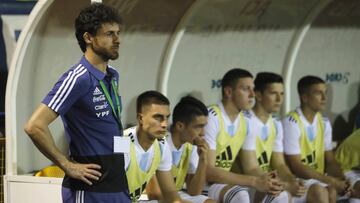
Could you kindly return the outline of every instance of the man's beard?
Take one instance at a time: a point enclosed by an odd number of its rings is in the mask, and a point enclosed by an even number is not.
[[[106,62],[111,59],[112,60],[114,60],[118,58],[119,56],[118,52],[116,52],[113,54],[108,51],[104,48],[98,48],[93,46],[92,48],[93,48],[94,53],[95,53],[103,59],[103,61],[107,61]]]

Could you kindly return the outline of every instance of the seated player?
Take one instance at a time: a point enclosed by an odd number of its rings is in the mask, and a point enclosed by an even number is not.
[[[172,174],[181,198],[196,203],[205,203],[216,202],[211,200],[207,196],[201,195],[206,178],[206,170],[208,147],[207,142],[203,139],[204,133],[204,126],[206,125],[208,113],[206,106],[200,101],[192,97],[188,96],[181,99],[181,101],[175,106],[172,117],[173,121],[172,125],[170,129],[171,133],[167,137],[167,142],[172,153]],[[156,177],[154,177],[148,185],[146,191],[149,199],[162,199],[162,195],[157,182]],[[184,184],[186,181],[186,189],[184,189]]]
[[[137,115],[138,125],[124,131],[124,138],[117,143],[123,147],[129,146],[129,151],[125,155],[125,168],[128,182],[130,197],[133,202],[137,202],[144,189],[151,178],[155,173],[159,183],[165,202],[181,201],[176,189],[171,173],[171,153],[164,137],[167,131],[168,123],[168,119],[170,115],[169,102],[167,98],[159,92],[153,91],[147,91],[138,96],[137,101]]]
[[[307,183],[308,190],[306,194],[306,189],[304,186],[304,182],[299,180],[296,176],[292,174],[285,162],[283,151],[283,131],[281,123],[274,114],[278,113],[281,107],[283,100],[284,87],[282,77],[278,74],[267,72],[262,72],[257,74],[255,81],[255,97],[256,103],[252,110],[245,114],[249,120],[250,131],[242,149],[239,158],[241,159],[242,169],[246,174],[260,175],[271,170],[276,170],[279,177],[284,183],[284,187],[293,197],[293,202],[318,202],[323,196],[327,195],[326,189],[317,184],[311,184]],[[273,201],[276,201],[276,197]]]
[[[243,115],[242,111],[251,108],[254,96],[253,87],[254,87],[252,74],[245,70],[236,68],[227,72],[222,79],[222,101],[215,105],[209,106],[209,114],[208,123],[205,128],[205,138],[209,145],[210,149],[208,156],[209,158],[207,170],[207,180],[209,184],[204,192],[208,192],[208,196],[216,201],[225,203],[250,202],[250,200],[247,187],[251,187],[261,192],[265,192],[277,196],[283,189],[283,187],[276,178],[274,178],[272,173],[267,173],[259,177],[240,174],[229,171],[236,161],[235,159],[242,146],[248,131],[248,126],[246,120]]]
[[[284,149],[289,166],[293,173],[297,176],[304,179],[314,179],[319,181],[328,185],[327,190],[329,196],[324,196],[323,202],[335,202],[337,198],[336,194],[345,198],[351,194],[351,188],[334,156],[332,149],[332,129],[328,118],[324,117],[321,112],[324,110],[327,98],[326,95],[327,90],[325,82],[321,78],[314,76],[305,76],[298,81],[298,90],[300,101],[300,107],[293,111],[283,120],[284,135]]]

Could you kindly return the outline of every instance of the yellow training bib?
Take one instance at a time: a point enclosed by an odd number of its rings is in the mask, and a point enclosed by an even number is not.
[[[271,116],[270,115],[269,121],[271,124],[270,131],[266,140],[262,140],[260,136],[261,135],[256,135],[256,155],[259,166],[261,167],[264,172],[268,172],[271,171],[270,162],[273,149],[274,142],[276,137],[276,127],[274,122]]]
[[[174,178],[174,181],[176,185],[177,190],[181,190],[183,187],[187,173],[190,164],[191,152],[192,154],[193,145],[189,143],[185,143],[183,147],[184,147],[179,164],[178,166],[172,165],[172,167],[171,172]]]
[[[236,132],[233,136],[229,135],[226,131],[220,108],[216,105],[210,106],[210,112],[213,111],[217,114],[219,120],[220,130],[217,136],[216,143],[216,161],[215,166],[223,169],[227,171],[230,170],[239,151],[244,141],[247,134],[247,127],[245,119],[242,112],[239,113],[239,127]]]
[[[130,197],[133,202],[137,202],[146,186],[149,181],[155,173],[160,163],[162,155],[161,153],[159,141],[156,139],[153,144],[154,148],[154,155],[151,166],[148,171],[143,171],[138,164],[136,154],[135,145],[132,141],[131,143],[130,150],[130,163],[128,168],[126,172],[126,174],[128,182]]]
[[[300,137],[299,142],[300,140],[301,161],[306,165],[314,169],[318,172],[322,174],[324,174],[325,151],[324,142],[324,125],[322,119],[322,115],[319,113],[316,114],[315,119],[318,119],[317,126],[317,131],[315,139],[312,142],[308,137],[308,135],[304,125],[300,118],[298,113],[294,111],[289,113],[289,114],[297,123],[299,127],[300,131]]]

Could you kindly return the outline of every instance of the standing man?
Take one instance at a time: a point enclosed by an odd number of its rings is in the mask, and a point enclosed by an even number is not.
[[[138,96],[137,101],[137,115],[138,125],[124,131],[124,135],[132,140],[129,142],[130,148],[125,157],[125,166],[129,187],[130,195],[133,202],[137,202],[150,179],[155,173],[159,182],[160,188],[164,198],[164,202],[180,202],[181,200],[177,192],[176,187],[171,172],[171,152],[165,138],[167,131],[169,115],[170,117],[169,100],[163,95],[156,91],[146,91]]]
[[[325,82],[321,78],[314,76],[305,76],[298,81],[298,90],[300,101],[300,107],[291,113],[283,120],[284,134],[284,149],[289,166],[295,175],[304,179],[315,179],[328,185],[327,189],[328,195],[323,197],[329,197],[321,202],[336,202],[336,192],[340,196],[346,196],[351,194],[351,188],[349,183],[346,179],[339,165],[336,161],[332,149],[332,129],[329,120],[321,114],[325,107],[327,97],[326,96],[327,90]]]
[[[207,156],[209,147],[203,138],[204,134],[204,128],[207,122],[208,111],[205,105],[200,101],[190,96],[182,98],[180,102],[175,107],[173,113],[173,122],[170,130],[171,133],[166,139],[172,153],[172,169],[171,171],[178,191],[181,198],[196,203],[210,203],[215,201],[208,199],[210,198],[201,194],[206,181],[206,170],[208,158]],[[146,190],[150,199],[162,199],[162,194],[158,192],[158,186],[156,178],[153,178]],[[184,189],[184,184],[186,181],[186,189]]]
[[[272,173],[267,173],[260,177],[246,175],[242,175],[235,173],[229,171],[234,163],[237,155],[240,150],[248,132],[248,124],[241,111],[251,108],[254,95],[253,89],[254,87],[252,74],[245,70],[236,68],[227,72],[222,79],[222,101],[215,105],[209,107],[209,114],[208,123],[205,128],[205,138],[209,145],[210,149],[208,156],[207,181],[211,184],[208,190],[209,197],[220,202],[226,203],[249,202],[249,195],[245,186],[252,187],[261,192],[268,192],[274,195],[279,194],[283,189],[282,185],[274,178]]]
[[[284,161],[283,148],[283,129],[280,121],[273,115],[279,112],[283,101],[284,86],[282,77],[278,74],[267,72],[262,72],[257,74],[255,81],[255,95],[256,103],[252,110],[248,111],[245,115],[249,120],[250,132],[240,153],[240,157],[242,165],[243,172],[247,174],[260,176],[265,172],[276,170],[279,177],[284,183],[284,187],[293,197],[294,202],[322,202],[321,199],[328,198],[326,189],[317,184],[311,185],[307,193],[302,181],[300,181],[293,175]]]
[[[118,94],[118,82],[119,76],[116,70],[108,65],[108,61],[117,59],[120,42],[120,32],[122,21],[119,15],[114,9],[99,3],[95,3],[82,10],[75,21],[76,37],[84,55],[78,63],[65,72],[32,115],[26,125],[25,130],[39,150],[54,163],[64,170],[66,175],[63,181],[62,194],[63,202],[130,202],[127,183],[124,168],[124,157],[121,147],[117,148],[115,143],[122,138],[122,127],[120,118],[121,106],[120,98]],[[60,115],[64,124],[66,138],[69,143],[69,157],[61,153],[55,144],[48,126]]]

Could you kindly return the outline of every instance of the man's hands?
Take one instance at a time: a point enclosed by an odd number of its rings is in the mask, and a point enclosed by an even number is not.
[[[293,181],[285,183],[285,190],[289,191],[291,194],[291,195],[299,197],[305,194],[306,190],[306,189],[302,180],[298,179],[294,179]]]
[[[273,171],[262,175],[261,176],[256,178],[255,187],[255,189],[261,192],[265,192],[275,196],[277,195],[284,190],[284,184],[279,180],[275,171]]]
[[[329,180],[329,184],[335,188],[337,192],[340,196],[350,196],[353,190],[353,189],[350,184],[350,182],[346,180],[342,180],[334,177],[328,176],[327,177]]]
[[[205,140],[205,139],[201,137],[198,137],[194,139],[193,144],[197,146],[197,152],[199,156],[199,161],[204,162],[202,163],[207,164],[208,158],[209,146]]]
[[[94,181],[98,181],[102,174],[98,171],[101,169],[101,166],[96,164],[87,164],[75,163],[70,161],[66,164],[65,164],[63,168],[66,174],[71,177],[82,181],[89,185],[92,185],[92,182]]]

